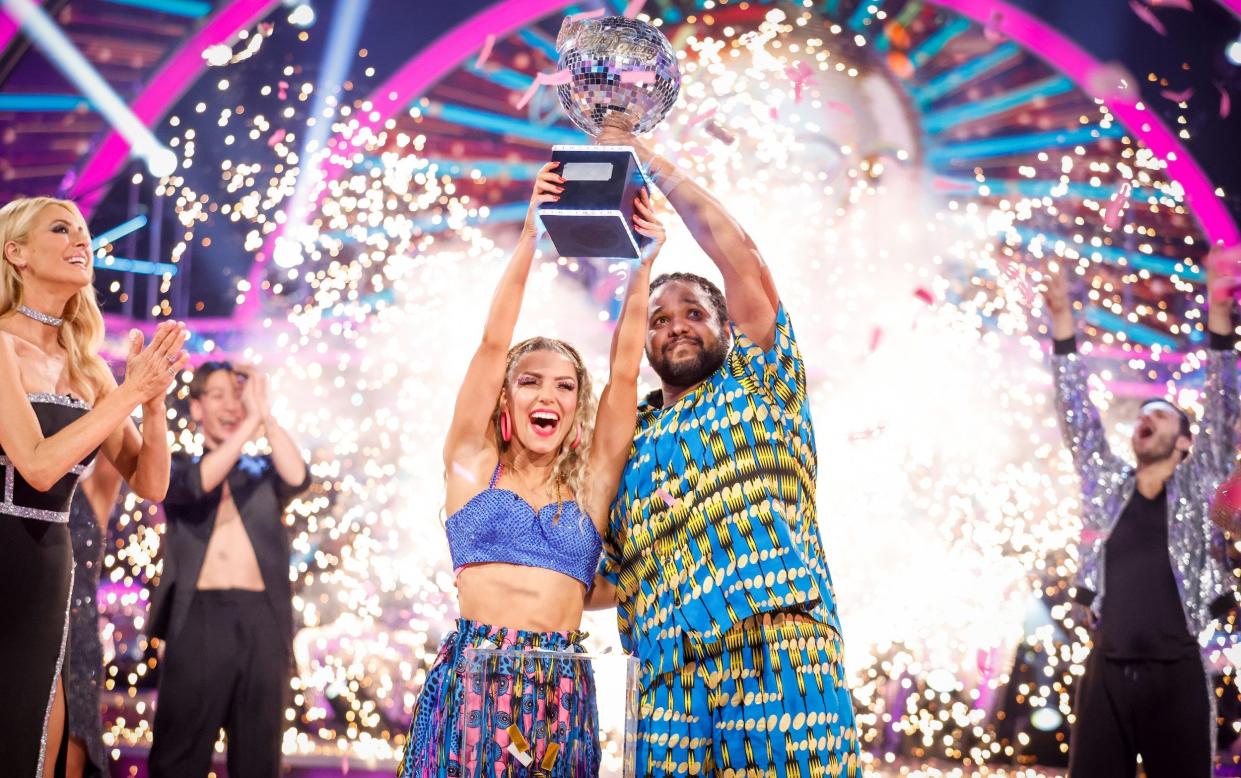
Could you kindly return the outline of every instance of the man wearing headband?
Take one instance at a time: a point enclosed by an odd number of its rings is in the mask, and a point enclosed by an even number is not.
[[[202,456],[174,455],[170,483],[164,504],[167,528],[162,542],[163,571],[151,604],[150,633],[167,644],[162,660],[149,766],[150,778],[207,778],[220,728],[225,728],[228,747],[228,774],[234,778],[276,778],[280,773],[282,726],[292,649],[293,619],[289,573],[290,543],[283,517],[290,502],[310,484],[307,466],[296,444],[271,415],[265,374],[225,362],[206,362],[197,369],[189,386],[190,414],[204,442]],[[271,455],[243,455],[243,448],[261,435],[267,438]]]
[[[1215,489],[1228,474],[1235,456],[1233,434],[1239,408],[1231,297],[1216,297],[1216,273],[1208,270],[1210,344],[1203,361],[1202,416],[1195,437],[1188,415],[1168,400],[1150,400],[1141,405],[1131,441],[1136,467],[1110,451],[1097,408],[1090,402],[1086,367],[1076,352],[1072,309],[1065,277],[1053,270],[1045,297],[1055,343],[1051,363],[1054,376],[1054,397],[1063,436],[1081,480],[1083,533],[1079,549],[1079,570],[1070,593],[1077,604],[1074,618],[1091,630],[1093,647],[1074,700],[1075,721],[1070,740],[1070,778],[1133,778],[1139,754],[1148,778],[1208,778],[1212,775],[1214,734],[1213,693],[1197,636],[1235,601],[1217,554],[1224,542],[1220,528],[1212,523],[1210,505]]]

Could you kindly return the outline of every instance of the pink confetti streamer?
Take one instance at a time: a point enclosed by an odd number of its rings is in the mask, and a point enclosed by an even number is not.
[[[1162,36],[1166,36],[1167,31],[1162,23],[1148,7],[1135,0],[1130,0],[1130,6],[1135,15]]]
[[[477,59],[473,65],[477,68],[481,68],[491,55],[496,38],[495,34],[487,34],[483,47]]]
[[[641,11],[645,4],[645,0],[631,0],[625,9],[622,15],[626,18],[635,18]]]
[[[661,487],[656,490],[656,495],[662,499],[668,507],[674,507],[677,501],[665,488]]]
[[[997,10],[992,12],[988,20],[984,26],[984,37],[988,40],[995,43],[1003,42],[1006,38],[1001,28],[1004,16],[1002,12]]]
[[[633,71],[626,71],[622,73],[620,79],[622,83],[637,84],[654,83],[657,79],[657,73],[647,70],[635,70]]]
[[[1161,7],[1172,8],[1192,12],[1194,9],[1191,0],[1147,0],[1148,4],[1153,7]]]
[[[872,329],[868,350],[872,353],[876,351],[882,340],[883,329],[877,326]]]
[[[1222,118],[1228,118],[1231,111],[1231,100],[1230,93],[1223,87],[1216,83],[1217,88],[1221,94],[1219,110],[1219,116]]]
[[[916,298],[929,305],[934,304],[934,297],[932,293],[925,288],[920,287],[914,291],[914,295]]]
[[[1132,189],[1130,182],[1126,181],[1122,185],[1119,191],[1113,195],[1105,212],[1103,222],[1106,227],[1112,230],[1117,229],[1123,209],[1128,206],[1130,194]]]
[[[277,87],[278,99],[283,100],[287,99],[287,91],[289,84],[285,81],[278,81]]]
[[[1186,102],[1194,95],[1194,90],[1192,87],[1181,91],[1166,90],[1162,90],[1161,94],[1164,98],[1176,103]]]
[[[568,70],[562,70],[552,73],[537,73],[534,81],[530,86],[523,94],[517,103],[515,107],[519,110],[526,106],[540,87],[544,85],[560,85],[569,83],[572,79],[572,73]]]
[[[605,11],[603,8],[593,10],[571,15],[565,18],[565,23],[568,23],[600,17],[604,15]]]
[[[284,128],[281,128],[276,130],[268,140],[267,144],[269,147],[273,147],[282,141],[288,133]]]
[[[717,112],[718,108],[716,107],[713,107],[701,112],[689,120],[686,126],[692,126],[710,118]]]
[[[838,112],[847,116],[853,116],[853,110],[851,106],[843,102],[829,101],[824,105],[828,110]]]
[[[1103,536],[1104,533],[1100,530],[1092,529],[1083,529],[1080,535],[1081,542],[1086,543],[1092,543]]]
[[[798,61],[793,64],[795,65],[785,68],[785,73],[793,83],[794,87],[794,100],[796,104],[801,102],[804,87],[810,80],[813,76],[813,68],[802,61]]]
[[[880,424],[873,427],[851,433],[847,436],[850,442],[856,442],[876,438],[885,431],[886,425]]]
[[[770,117],[774,120],[779,120],[779,111],[775,106],[771,106],[769,110]]]
[[[733,144],[736,140],[735,136],[719,123],[713,120],[707,123],[704,128],[707,133],[717,140],[727,145]]]

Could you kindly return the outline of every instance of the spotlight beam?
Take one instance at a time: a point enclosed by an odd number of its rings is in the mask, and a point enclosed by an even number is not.
[[[169,162],[175,170],[176,159],[172,152],[162,145],[78,50],[45,11],[31,0],[0,0],[5,10],[60,72],[68,78],[114,127],[118,130],[138,155],[146,161],[153,174],[166,175],[170,173]]]
[[[319,78],[314,91],[314,98],[300,156],[305,166],[298,177],[287,213],[285,236],[278,244],[274,259],[282,267],[294,267],[300,259],[296,235],[307,219],[313,187],[321,180],[319,157],[331,133],[331,117],[334,112],[328,103],[328,97],[339,97],[349,68],[355,57],[355,49],[363,22],[371,0],[353,0],[337,5],[337,15],[333,19],[328,39],[324,49]]]

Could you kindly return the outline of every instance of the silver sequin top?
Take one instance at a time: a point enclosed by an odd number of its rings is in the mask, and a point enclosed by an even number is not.
[[[1169,515],[1169,553],[1190,633],[1197,636],[1212,622],[1211,604],[1232,590],[1220,559],[1224,536],[1209,518],[1209,509],[1215,490],[1233,468],[1235,444],[1234,431],[1240,411],[1235,351],[1208,350],[1204,361],[1203,414],[1190,456],[1178,466],[1166,486]],[[1086,367],[1078,354],[1051,356],[1054,384],[1054,399],[1065,444],[1070,450],[1081,481],[1083,537],[1079,549],[1079,571],[1073,585],[1096,593],[1089,606],[1098,617],[1102,610],[1106,542],[1136,486],[1135,468],[1113,453],[1108,445],[1098,411],[1089,398]]]

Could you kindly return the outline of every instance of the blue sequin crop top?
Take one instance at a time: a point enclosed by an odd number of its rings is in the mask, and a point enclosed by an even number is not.
[[[588,589],[592,586],[602,549],[602,540],[594,524],[573,501],[549,504],[537,511],[525,500],[514,492],[495,487],[501,468],[498,464],[487,489],[476,495],[446,520],[446,530],[454,569],[459,570],[468,565],[490,563],[507,563],[542,568],[562,573],[582,582]],[[558,506],[561,514],[555,519]]]

